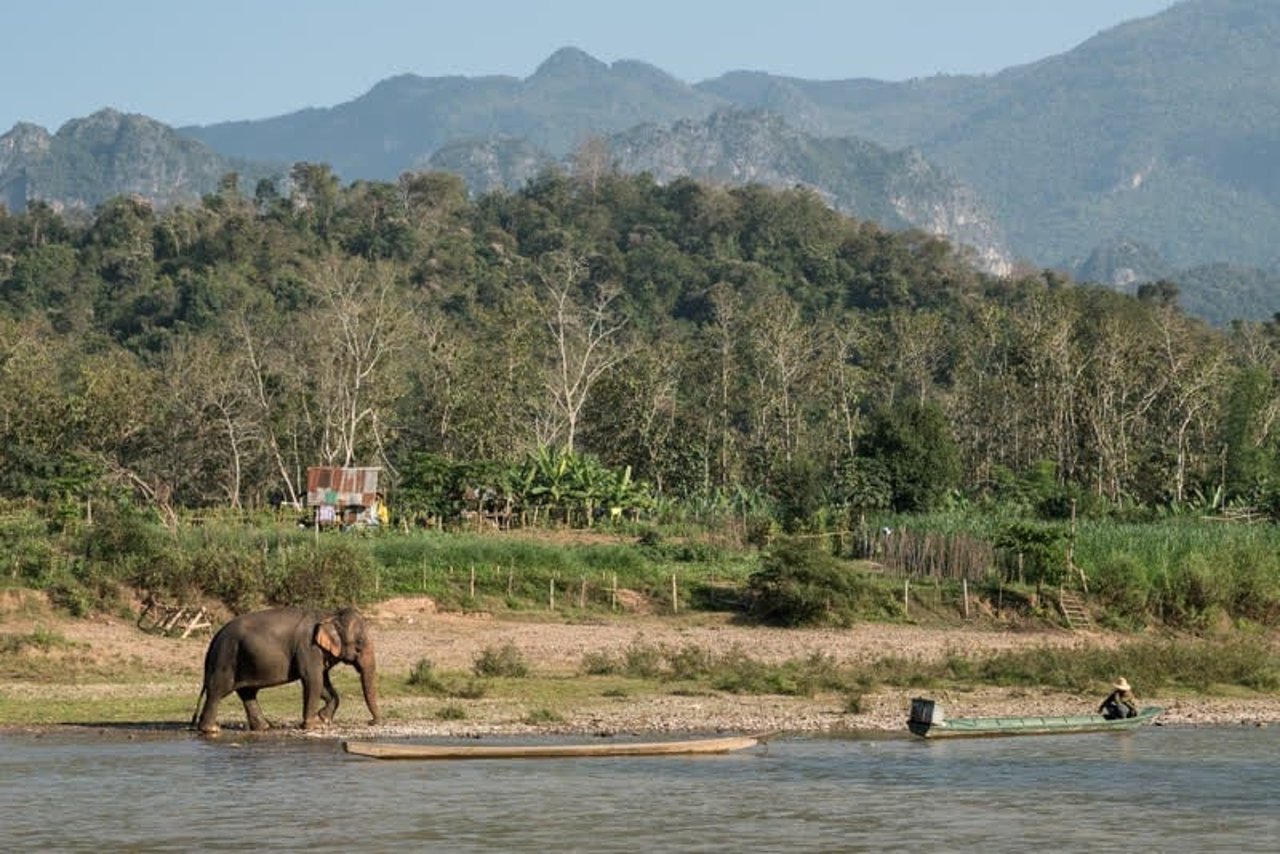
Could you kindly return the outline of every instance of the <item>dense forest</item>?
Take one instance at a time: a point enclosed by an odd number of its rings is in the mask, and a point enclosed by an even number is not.
[[[1238,507],[1279,510],[1280,325],[1244,323],[1216,330],[1180,311],[1174,285],[1156,282],[1133,298],[1037,269],[1001,279],[977,273],[961,251],[920,232],[897,233],[834,213],[815,193],[622,176],[583,153],[569,172],[547,171],[521,190],[470,198],[459,177],[409,172],[393,183],[342,183],[325,164],[296,163],[285,190],[267,179],[248,189],[232,173],[196,207],[158,211],[134,198],[118,196],[81,221],[36,202],[21,215],[0,214],[0,491],[7,500],[54,506],[124,495],[171,516],[200,507],[256,507],[302,500],[308,465],[380,465],[393,507],[404,513],[446,512],[461,486],[490,487],[521,505],[566,505],[569,486],[546,472],[575,469],[574,500],[591,505],[704,506],[749,503],[797,526],[819,513],[857,509],[919,510],[983,502],[1023,507],[1047,517]]]

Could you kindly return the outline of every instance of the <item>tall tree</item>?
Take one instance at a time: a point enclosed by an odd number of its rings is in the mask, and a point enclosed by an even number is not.
[[[401,389],[402,376],[396,372],[395,356],[408,346],[413,310],[396,286],[394,268],[389,265],[330,256],[315,267],[310,283],[314,306],[301,321],[309,334],[311,379],[314,389],[314,417],[320,429],[320,453],[326,463],[350,466],[371,454],[386,462],[385,446],[394,402]]]
[[[546,383],[557,422],[556,437],[569,452],[573,452],[584,406],[596,382],[626,357],[621,334],[626,323],[613,306],[620,292],[616,284],[591,282],[585,258],[572,252],[555,252],[547,256],[535,270],[540,309],[549,338],[551,357]]]

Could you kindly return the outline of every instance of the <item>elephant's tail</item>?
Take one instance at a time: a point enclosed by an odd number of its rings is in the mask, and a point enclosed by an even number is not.
[[[191,727],[194,729],[197,725],[197,720],[200,713],[202,703],[208,691],[207,687],[207,683],[203,683],[196,704],[191,721]]]

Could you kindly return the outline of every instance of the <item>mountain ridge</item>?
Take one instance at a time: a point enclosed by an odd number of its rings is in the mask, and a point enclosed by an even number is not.
[[[1280,142],[1280,4],[1259,0],[1182,0],[1161,13],[1121,23],[1062,53],[986,75],[939,75],[898,82],[863,79],[812,81],[741,69],[691,85],[639,59],[602,62],[575,46],[554,51],[530,76],[424,77],[406,73],[381,81],[355,99],[331,107],[310,108],[268,119],[178,129],[224,157],[329,163],[344,180],[394,180],[404,171],[441,167],[482,177],[477,188],[508,186],[506,172],[555,166],[593,136],[619,140],[644,132],[671,151],[673,139],[659,140],[652,128],[692,128],[719,112],[760,110],[779,117],[816,161],[805,168],[780,169],[776,152],[739,170],[798,181],[835,200],[842,186],[870,180],[830,169],[831,148],[859,149],[859,140],[892,152],[914,151],[929,167],[971,193],[973,199],[948,211],[920,200],[903,220],[978,247],[1000,245],[1005,257],[1126,287],[1134,280],[1180,270],[1254,270],[1276,282],[1275,294],[1251,277],[1245,291],[1269,298],[1254,313],[1269,317],[1280,305],[1280,174],[1273,167]],[[0,199],[31,191],[30,173],[0,170]],[[1127,261],[1109,269],[1107,246],[1145,246],[1143,270]],[[963,235],[964,204],[990,212],[989,234]],[[8,143],[31,158],[40,140],[27,128]],[[729,163],[701,169],[712,176]]]

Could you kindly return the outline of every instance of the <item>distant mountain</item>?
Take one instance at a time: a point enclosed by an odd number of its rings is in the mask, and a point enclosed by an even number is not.
[[[989,272],[1007,273],[1013,265],[990,213],[972,190],[934,167],[916,150],[891,151],[855,138],[819,138],[794,130],[776,116],[758,111],[722,110],[700,120],[681,120],[669,126],[645,124],[603,139],[609,166],[627,174],[647,172],[663,184],[684,176],[724,185],[760,184],[780,188],[804,186],[814,190],[837,210],[896,229],[917,228],[971,248],[978,266]],[[530,146],[526,141],[506,138],[453,143],[436,153],[427,164],[432,168],[460,173],[474,192],[519,188],[551,164],[572,170],[572,155],[559,160]]]
[[[492,149],[512,151],[510,140],[523,140],[554,157],[562,157],[590,134],[619,134],[639,125],[670,126],[681,120],[699,121],[728,106],[773,112],[795,129],[815,138],[856,137],[895,151],[912,148],[969,187],[993,212],[1015,256],[1039,265],[1077,269],[1097,247],[1126,241],[1149,246],[1175,269],[1224,261],[1275,270],[1280,262],[1280,171],[1273,169],[1280,143],[1280,4],[1272,0],[1184,0],[1162,13],[1115,27],[1060,55],[988,76],[940,76],[895,83],[870,80],[809,81],[741,71],[690,86],[642,62],[601,63],[573,47],[557,51],[529,77],[425,78],[408,75],[385,81],[350,103],[263,120],[185,129],[224,154],[279,161],[322,160],[345,178],[391,179],[460,140],[509,140]]]
[[[851,136],[822,138],[798,132],[770,113],[721,110],[703,121],[683,120],[670,127],[646,125],[609,137],[610,156],[621,171],[629,173],[648,172],[665,183],[683,175],[724,184],[758,183],[774,187],[807,186],[824,196],[834,208],[893,229],[917,228],[975,249],[981,266],[992,272],[1008,272],[1012,265],[993,218],[975,192],[929,163],[916,149],[893,151]]]
[[[1270,0],[1182,0],[1159,14],[1108,29],[1068,52],[988,76],[938,76],[896,83],[871,80],[809,81],[743,70],[691,86],[642,61],[601,62],[574,47],[556,51],[529,78],[395,76],[348,103],[266,119],[181,129],[223,156],[275,163],[326,162],[345,180],[393,180],[405,171],[436,167],[461,172],[478,191],[507,186],[563,158],[591,137],[606,137],[621,167],[735,182],[755,175],[760,181],[809,185],[843,209],[893,225],[910,224],[979,248],[988,269],[997,255],[1068,271],[1078,278],[1128,288],[1150,274],[1179,281],[1188,306],[1197,287],[1212,290],[1217,276],[1241,298],[1225,301],[1258,318],[1280,311],[1280,296],[1268,285],[1280,266],[1280,4]],[[40,196],[88,204],[114,191],[172,194],[228,168],[205,159],[205,148],[182,149],[156,127],[130,129],[113,148],[74,140],[86,132],[70,123],[53,136],[23,124],[0,139],[0,201]],[[107,112],[82,121],[116,127],[147,120]],[[725,118],[734,115],[777,115],[780,124]]]
[[[985,77],[938,77],[893,84],[862,80],[815,82],[740,72],[698,85],[700,91],[746,106],[768,108],[799,128],[825,134],[855,134],[891,147],[911,145],[976,189],[993,207],[1016,253],[1041,265],[1076,267],[1098,246],[1124,241],[1147,244],[1176,267],[1226,260],[1273,269],[1280,260],[1280,170],[1275,169],[1280,147],[1280,5],[1272,0],[1185,0],[1160,14],[1120,25],[1061,55]]]
[[[142,196],[161,206],[198,201],[202,195],[215,190],[222,176],[238,171],[247,181],[272,174],[271,168],[221,156],[199,143],[150,118],[105,109],[83,119],[69,121],[53,135],[33,124],[19,124],[0,138],[0,201],[11,211],[23,211],[29,199],[42,198],[62,207],[91,209],[111,197],[122,194]]]
[[[1117,288],[1132,291],[1141,283],[1173,278],[1176,274],[1167,261],[1151,248],[1142,244],[1130,241],[1117,241],[1096,248],[1085,261],[1075,267],[1074,274],[1078,280],[1110,285]]]
[[[645,63],[626,60],[607,65],[574,48],[561,48],[525,80],[502,76],[425,78],[406,74],[383,81],[361,97],[328,109],[310,109],[271,119],[182,128],[183,132],[224,154],[259,160],[293,162],[302,160],[328,163],[345,179],[393,180],[406,170],[420,167],[438,150],[458,140],[519,138],[559,158],[591,136],[616,132],[647,122],[669,123],[681,118],[705,116],[724,103]]]

